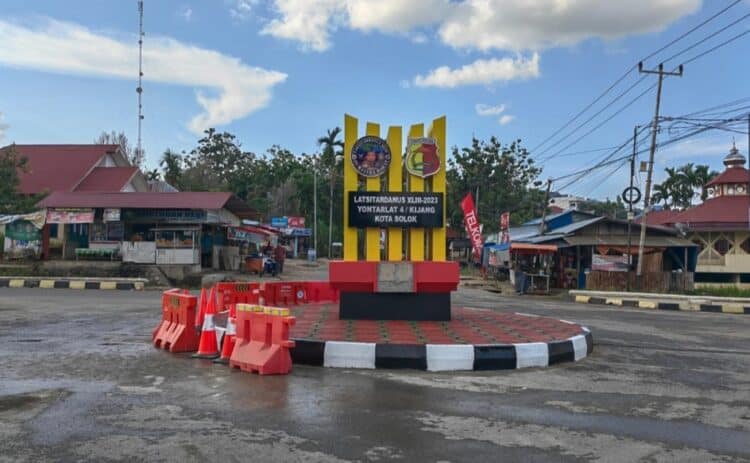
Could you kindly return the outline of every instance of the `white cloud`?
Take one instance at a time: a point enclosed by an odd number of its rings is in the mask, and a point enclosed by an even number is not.
[[[417,75],[414,80],[414,84],[419,87],[428,87],[451,88],[468,85],[488,85],[498,82],[505,82],[515,80],[525,80],[539,77],[539,53],[534,53],[530,59],[520,56],[516,58],[490,59],[481,59],[453,70],[447,66],[442,66],[431,71],[426,76]]]
[[[504,104],[493,106],[485,104],[480,103],[475,105],[476,113],[480,116],[491,116],[498,115],[505,111],[506,108]]]
[[[196,87],[196,101],[204,111],[193,117],[188,125],[191,131],[198,134],[208,127],[226,124],[243,117],[268,105],[273,87],[285,81],[287,74],[248,65],[236,58],[168,38],[147,36],[144,46],[144,80]],[[0,20],[0,35],[3,39],[0,48],[0,64],[13,67],[68,74],[135,79],[137,72],[137,46],[134,39],[123,41],[94,32],[77,24],[48,19],[36,21],[37,28],[26,27]],[[206,96],[202,89],[210,89],[216,92],[215,96]]]
[[[592,0],[408,0],[273,0],[278,16],[265,27],[264,33],[280,38],[297,41],[306,49],[321,51],[330,48],[330,33],[341,25],[356,30],[405,35],[419,28],[436,28],[442,41],[451,47],[486,50],[540,50],[544,48],[573,45],[590,38],[612,39],[660,30],[676,20],[698,10],[702,0],[631,0],[627,2]]]
[[[241,21],[247,20],[252,16],[252,12],[253,8],[257,2],[257,0],[231,0],[231,4],[229,10],[230,16],[234,19]]]
[[[439,34],[444,43],[456,48],[474,48],[482,50],[500,49],[505,50],[539,50],[544,48],[574,45],[589,38],[613,39],[630,35],[659,31],[674,21],[697,10],[701,5],[701,0],[631,0],[627,1],[577,0],[468,0],[455,4],[451,13],[439,27]]]
[[[659,163],[665,165],[671,165],[671,161],[680,160],[701,160],[705,163],[710,161],[709,157],[719,161],[728,154],[732,146],[732,137],[726,135],[720,136],[715,136],[699,138],[690,138],[666,147],[658,151],[658,155]],[[741,142],[736,145],[744,155],[748,155]]]
[[[191,7],[187,6],[184,6],[180,9],[179,14],[186,22],[190,22],[192,19],[193,11]]]
[[[500,117],[498,121],[500,125],[506,125],[511,122],[515,119],[515,116],[511,115],[504,115]]]
[[[261,30],[261,34],[273,36],[279,38],[301,42],[302,48],[320,52],[330,48],[330,34],[338,24],[337,18],[342,11],[343,0],[275,0],[276,10],[280,17],[272,20]]]

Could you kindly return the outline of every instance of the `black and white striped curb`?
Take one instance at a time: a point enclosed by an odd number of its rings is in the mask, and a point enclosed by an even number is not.
[[[750,302],[746,305],[734,302],[728,303],[697,303],[693,304],[688,301],[676,302],[664,302],[651,299],[637,298],[609,297],[590,296],[577,294],[572,297],[574,302],[589,304],[604,305],[612,305],[657,310],[681,311],[722,313],[737,314],[750,314]]]
[[[379,344],[373,343],[295,339],[295,346],[291,351],[293,363],[328,367],[373,369],[377,368],[394,369],[411,369],[433,371],[488,370],[499,370],[535,367],[546,367],[556,363],[577,361],[584,358],[593,351],[593,337],[590,331],[584,327],[584,333],[565,340],[546,343],[497,344],[486,345],[454,344],[450,345],[432,344]]]
[[[145,280],[107,280],[87,279],[83,280],[71,279],[61,279],[37,277],[6,277],[0,279],[0,288],[32,288],[55,289],[78,289],[101,290],[143,290],[145,286]]]

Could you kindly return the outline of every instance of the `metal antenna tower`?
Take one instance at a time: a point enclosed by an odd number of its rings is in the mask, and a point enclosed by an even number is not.
[[[142,72],[143,50],[143,39],[144,35],[143,24],[143,0],[138,0],[139,20],[139,63],[138,86],[136,90],[138,97],[138,117],[137,140],[137,144],[135,156],[135,161],[139,168],[143,160],[142,141],[142,121],[144,118],[143,114],[142,99],[143,89],[142,84],[143,70]]]

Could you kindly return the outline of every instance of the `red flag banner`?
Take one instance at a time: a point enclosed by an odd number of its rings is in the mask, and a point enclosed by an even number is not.
[[[472,194],[468,193],[461,202],[461,207],[464,213],[464,220],[466,231],[470,238],[476,259],[481,259],[483,243],[480,226]]]
[[[501,216],[500,224],[501,236],[501,244],[505,244],[510,242],[509,228],[510,228],[510,212],[504,212]]]

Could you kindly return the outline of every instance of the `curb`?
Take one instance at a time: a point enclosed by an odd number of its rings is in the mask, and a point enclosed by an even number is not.
[[[580,361],[593,351],[593,336],[586,327],[582,327],[584,333],[564,340],[547,343],[497,344],[485,345],[457,344],[446,345],[436,344],[384,344],[337,341],[320,341],[305,339],[294,339],[295,347],[291,349],[292,363],[299,364],[339,368],[386,369],[410,369],[432,371],[463,371],[468,370],[479,371],[517,369],[531,367],[545,367],[558,363]]]
[[[23,277],[5,277],[0,279],[0,288],[31,288],[54,289],[106,290],[143,290],[145,287],[145,280],[109,279],[62,279],[33,277],[29,278]]]
[[[750,315],[750,306],[745,306],[736,303],[720,304],[699,304],[697,308],[684,307],[680,304],[675,302],[670,303],[666,302],[660,302],[648,299],[631,299],[607,298],[583,295],[574,295],[571,299],[575,303],[602,305],[611,305],[645,309],[672,311],[701,312],[737,314],[741,314]]]

